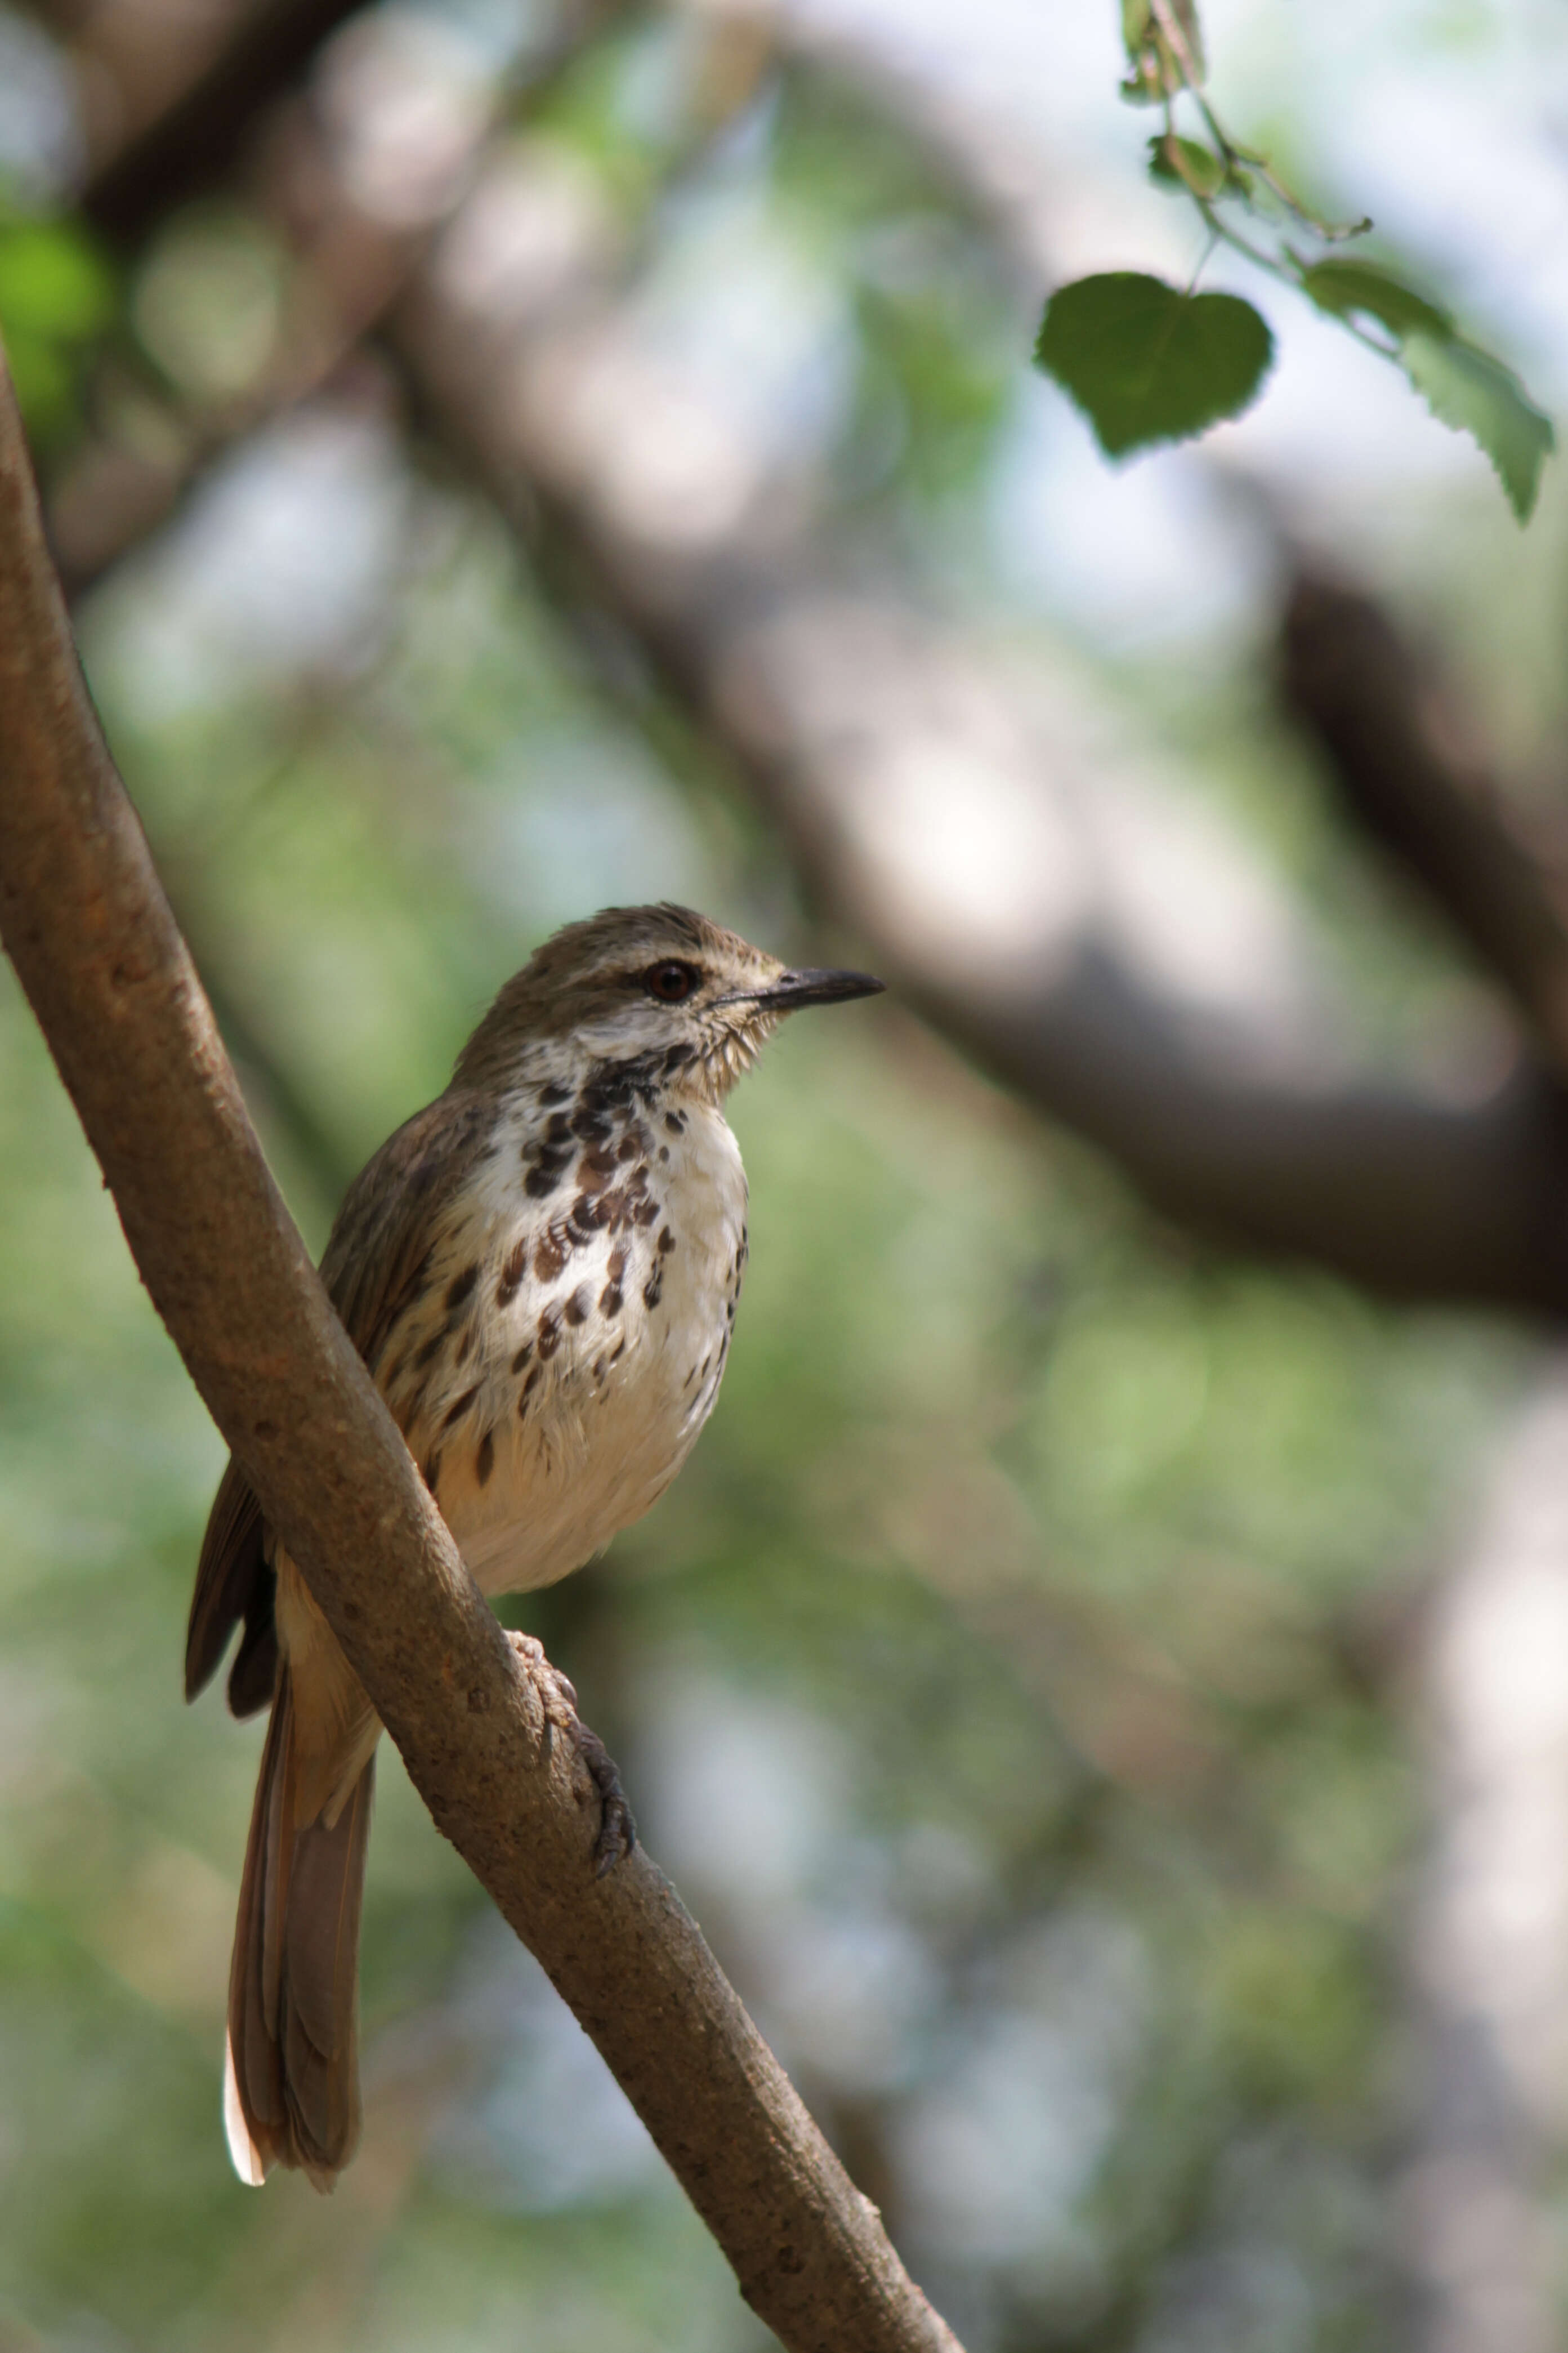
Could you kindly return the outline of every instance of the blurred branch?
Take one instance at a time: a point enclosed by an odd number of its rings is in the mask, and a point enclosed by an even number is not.
[[[363,0],[194,0],[175,12],[159,0],[99,0],[81,13],[59,0],[53,11],[67,37],[67,57],[76,74],[89,150],[87,180],[79,202],[99,233],[125,251],[138,246],[178,206],[232,179],[236,165],[265,133],[269,113],[335,30],[361,9]],[[534,65],[540,72],[577,51],[627,0],[561,0],[558,25]]]
[[[300,71],[325,37],[352,13],[357,0],[213,0],[175,12],[151,0],[100,0],[73,34],[67,49],[81,90],[89,150],[89,176],[79,202],[99,233],[124,250],[139,244],[168,212],[228,176],[258,114]]]
[[[1016,697],[890,594],[845,596],[823,582],[806,492],[775,474],[689,386],[642,355],[599,271],[605,230],[591,194],[521,152],[491,165],[391,315],[391,340],[426,417],[532,544],[542,532],[565,552],[584,591],[633,636],[769,809],[821,903],[856,929],[926,1016],[993,1071],[1116,1156],[1160,1208],[1233,1243],[1307,1257],[1388,1296],[1494,1303],[1555,1315],[1568,1310],[1568,1245],[1559,1211],[1568,1176],[1568,1100],[1535,1068],[1474,1107],[1400,1088],[1338,1083],[1263,1032],[1226,1039],[1126,954],[1049,807],[1051,776]],[[977,823],[1000,897],[977,896],[962,828]],[[990,834],[1016,821],[1017,838],[994,856]],[[548,237],[549,271],[529,265]]]
[[[956,2352],[954,2340],[906,2277],[870,2207],[850,2185],[662,1875],[640,1852],[602,1883],[592,1876],[586,1782],[570,1743],[551,1740],[541,1681],[522,1669],[468,1575],[384,1408],[336,1318],[268,1171],[196,976],[91,711],[44,544],[32,478],[7,377],[0,376],[0,932],[105,1173],[141,1272],[198,1387],[314,1591],[434,1815],[580,2017],[734,2267],[746,2300],[790,2348],[850,2344],[872,2353]]]
[[[1304,573],[1292,585],[1283,625],[1281,691],[1288,708],[1321,746],[1350,817],[1424,884],[1442,912],[1512,997],[1559,1071],[1568,1072],[1568,899],[1563,877],[1550,871],[1512,828],[1497,786],[1455,742],[1434,689],[1376,604],[1336,583]]]
[[[1157,1206],[1226,1241],[1310,1258],[1377,1292],[1405,1298],[1477,1301],[1555,1315],[1568,1306],[1568,1246],[1556,1208],[1568,1176],[1568,1100],[1547,1074],[1528,1065],[1489,1101],[1459,1106],[1415,1089],[1335,1082],[1262,1032],[1221,1041],[1131,955],[1103,907],[1051,913],[1053,843],[1018,844],[1015,870],[1037,864],[1038,936],[999,958],[986,908],[909,889],[900,830],[945,821],[915,788],[900,818],[889,779],[943,757],[955,777],[990,764],[998,736],[1011,736],[1004,795],[1046,797],[1045,753],[1031,751],[1005,688],[977,688],[951,641],[887,595],[845,601],[825,587],[816,520],[798,484],[778,479],[668,373],[652,375],[633,352],[618,304],[616,235],[585,174],[498,159],[472,187],[437,250],[374,217],[352,165],[353,132],[295,104],[272,148],[273,209],[325,225],[320,245],[346,260],[345,312],[321,349],[338,353],[397,295],[391,336],[419,405],[538,551],[543,535],[589,597],[652,655],[662,677],[769,807],[818,898],[867,936],[926,1014],[1000,1076],[1118,1157]],[[1483,840],[1450,825],[1445,875],[1505,873],[1519,903],[1533,908],[1528,957],[1509,948],[1508,892],[1484,891],[1488,933],[1548,997],[1556,936],[1527,864],[1495,853],[1498,836],[1477,818]],[[61,552],[79,582],[112,552],[101,528],[114,505],[89,462],[54,509]],[[1001,167],[975,180],[974,196],[1008,221],[1009,247],[1025,270],[1042,248],[1038,195]],[[918,129],[949,173],[961,170],[964,135],[927,108]],[[866,658],[846,689],[846,647]],[[320,316],[339,301],[321,274]]]
[[[216,456],[272,418],[353,372],[355,353],[404,282],[433,226],[457,199],[493,117],[493,102],[475,105],[471,90],[442,90],[421,58],[398,45],[395,30],[358,26],[360,101],[347,126],[328,122],[316,88],[285,96],[252,121],[243,157],[250,200],[278,235],[288,258],[277,326],[264,362],[245,389],[212,400],[117,385],[111,370],[99,388],[97,427],[49,482],[47,509],[50,538],[68,596],[79,597],[159,527]],[[423,152],[387,167],[384,127],[417,92]]]

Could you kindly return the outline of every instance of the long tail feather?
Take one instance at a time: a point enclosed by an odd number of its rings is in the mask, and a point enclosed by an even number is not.
[[[275,2163],[305,2169],[317,2188],[327,2190],[353,2152],[360,2126],[357,2046],[358,1944],[364,1865],[374,1779],[373,1755],[341,1801],[302,1823],[295,1821],[299,1782],[296,1713],[288,1668],[279,1678],[260,1770],[242,1880],[231,1973],[224,2119],[231,2157],[242,2180],[258,2185]]]

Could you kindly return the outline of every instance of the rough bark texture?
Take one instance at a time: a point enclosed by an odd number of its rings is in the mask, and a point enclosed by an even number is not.
[[[744,2297],[786,2345],[805,2353],[952,2353],[956,2342],[905,2274],[871,2207],[850,2184],[663,1876],[640,1852],[602,1883],[592,1876],[589,1785],[565,1743],[550,1741],[540,1689],[524,1674],[460,1560],[394,1425],[334,1314],[266,1166],[201,987],[88,701],[41,533],[32,478],[8,382],[0,369],[0,932],[106,1175],[141,1274],[209,1407],[311,1585],[433,1813],[591,2033],[735,2270]]]

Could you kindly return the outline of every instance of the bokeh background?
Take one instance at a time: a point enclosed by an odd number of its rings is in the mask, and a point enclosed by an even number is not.
[[[92,685],[293,1209],[318,1248],[347,1176],[444,1078],[489,993],[552,926],[608,902],[680,898],[791,955],[876,965],[889,997],[792,1024],[732,1103],[752,1185],[752,1262],[724,1396],[691,1465],[645,1525],[528,1612],[619,1760],[646,1838],[968,2353],[1541,2353],[1568,2340],[1568,1372],[1550,1335],[1568,1300],[1560,924],[1567,499],[1555,470],[1521,535],[1480,458],[1349,338],[1266,287],[1279,364],[1250,417],[1116,472],[1027,355],[1044,291],[1087,269],[1193,269],[1194,223],[1142,177],[1146,121],[1120,105],[1113,0],[801,0],[771,12],[496,0],[48,0],[0,9],[0,309]],[[184,1608],[221,1447],[142,1293],[70,1109],[8,976],[0,1022],[0,2337],[3,2353],[747,2352],[766,2340],[590,2046],[384,1758],[368,1884],[364,2148],[330,2202],[293,2178],[242,2191],[222,2151],[217,2081],[232,1908],[260,1734],[178,1694]],[[1560,410],[1568,384],[1568,35],[1545,0],[1214,0],[1205,20],[1226,120],[1454,304]],[[1401,829],[1368,816],[1369,776],[1409,776],[1397,725],[1360,750],[1324,716],[1323,644],[1371,712],[1419,733],[1480,845],[1434,882],[1420,798]],[[1511,969],[1466,895],[1495,860],[1540,920],[1537,964]]]

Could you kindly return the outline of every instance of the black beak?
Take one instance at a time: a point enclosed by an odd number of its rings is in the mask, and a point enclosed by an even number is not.
[[[786,970],[773,985],[756,993],[755,1002],[766,1009],[785,1013],[808,1006],[841,1002],[881,993],[886,985],[870,976],[852,971],[827,969]]]

